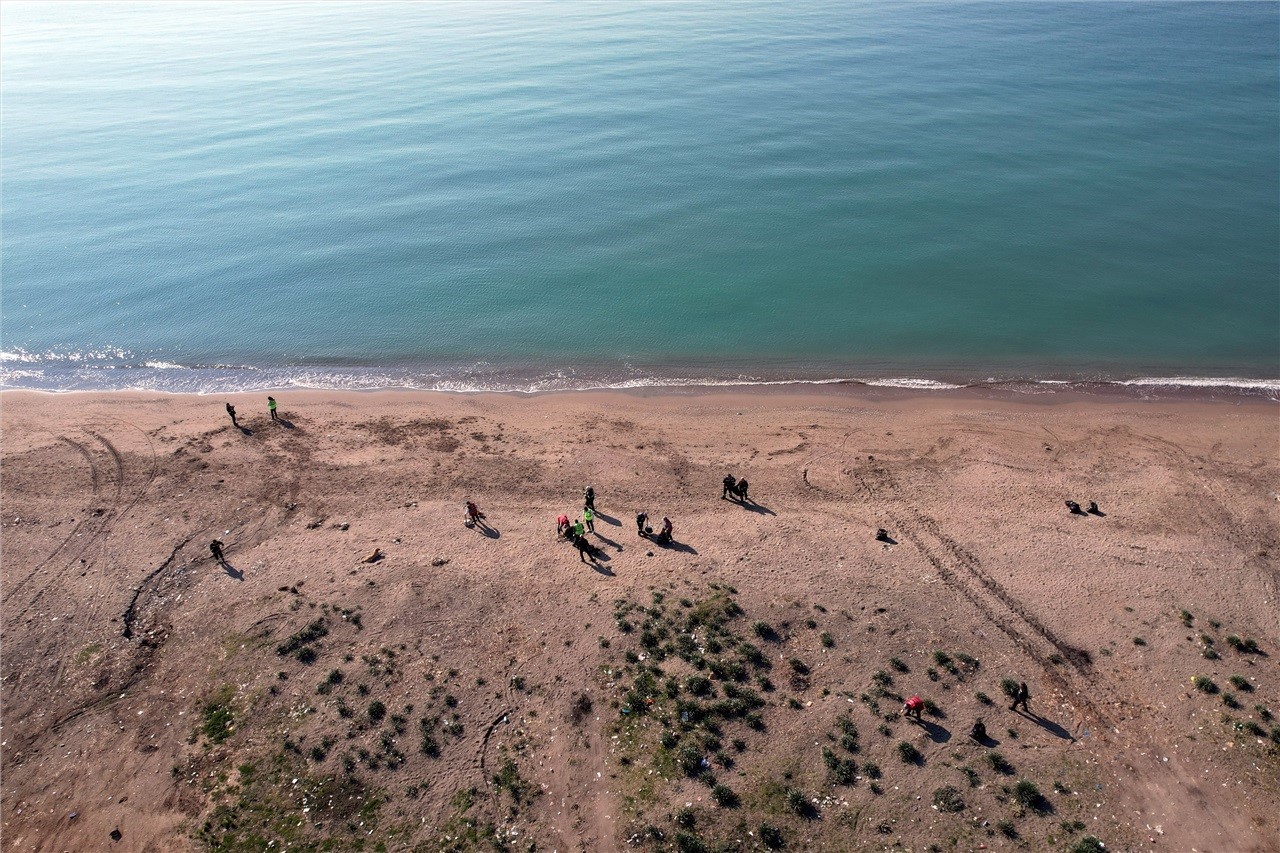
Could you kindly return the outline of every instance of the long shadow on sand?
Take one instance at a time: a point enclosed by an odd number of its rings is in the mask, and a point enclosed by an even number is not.
[[[481,533],[488,538],[493,539],[499,539],[501,535],[499,531],[482,521],[477,521],[474,525],[474,529]]]
[[[616,551],[621,552],[625,549],[619,543],[597,532],[596,531],[593,535],[602,542],[612,547]]]
[[[951,735],[950,731],[934,722],[926,720],[921,720],[915,723],[921,727],[932,742],[939,744],[947,743],[951,739]]]
[[[777,516],[776,512],[767,507],[757,503],[749,499],[733,501],[739,506],[747,510],[763,515]]]
[[[594,511],[596,519],[603,521],[613,526],[621,526],[621,521],[615,518],[598,511]]]
[[[616,577],[615,573],[608,567],[597,562],[591,564],[593,569],[598,573],[604,576],[611,577]]]
[[[1053,735],[1062,739],[1075,742],[1076,738],[1072,734],[1059,724],[1055,722],[1029,712],[1016,711],[1021,716]]]
[[[225,571],[227,575],[236,580],[243,581],[244,577],[244,572],[235,568],[232,564],[225,560],[220,563],[221,568]]]
[[[658,547],[671,550],[695,555],[699,553],[691,546],[673,539],[664,543],[652,538],[649,539]]]

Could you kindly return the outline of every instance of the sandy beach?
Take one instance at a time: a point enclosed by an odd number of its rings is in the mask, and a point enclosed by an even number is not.
[[[454,850],[718,850],[995,849],[1072,850],[1092,836],[1112,850],[1266,851],[1280,849],[1280,425],[1274,401],[953,394],[841,388],[758,392],[567,393],[537,396],[276,391],[281,421],[268,419],[265,392],[222,396],[2,393],[3,841],[6,850],[320,849]],[[580,517],[584,485],[597,493],[593,564],[555,533],[557,514]],[[674,522],[674,541],[665,547],[636,535],[635,512]],[[749,478],[751,501],[722,499],[724,475]],[[1004,680],[1028,684],[1029,713],[1010,711]],[[917,693],[930,705],[920,724],[899,717],[903,699]],[[463,526],[466,499],[486,513],[484,526]],[[209,555],[213,539],[225,544],[224,567]],[[1099,509],[1073,515],[1065,500]],[[989,738],[969,737],[980,718]]]

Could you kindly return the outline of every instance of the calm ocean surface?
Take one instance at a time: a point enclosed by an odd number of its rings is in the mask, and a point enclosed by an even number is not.
[[[1230,378],[1273,395],[1280,387],[1280,4],[1266,3],[408,3],[4,4],[2,8],[3,280],[0,292],[0,384],[10,387],[207,391],[288,386],[524,389],[829,379],[932,383]]]

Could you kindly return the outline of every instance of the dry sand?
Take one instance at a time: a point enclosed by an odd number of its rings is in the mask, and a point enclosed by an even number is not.
[[[835,389],[828,392],[499,395],[277,392],[283,423],[267,420],[264,395],[197,396],[3,393],[3,849],[66,850],[302,849],[327,837],[334,848],[528,850],[763,849],[761,823],[777,827],[789,850],[1070,848],[1091,834],[1115,850],[1280,850],[1280,730],[1280,642],[1280,429],[1275,402],[1170,402],[1054,396],[1009,400]],[[579,513],[585,483],[597,491],[599,567],[588,566],[554,534],[555,516]],[[720,697],[760,697],[764,706],[699,725],[697,665]],[[695,756],[741,801],[724,808],[678,765]],[[673,518],[677,543],[660,548],[636,536],[633,514]],[[940,708],[922,727],[894,717],[902,697],[917,692]],[[1009,712],[1000,681],[1026,680],[1035,717]],[[722,476],[747,476],[756,505],[721,500]],[[762,651],[762,662],[736,674],[710,665],[751,654],[738,640]],[[486,511],[489,529],[462,526],[466,498]],[[935,789],[955,785],[965,808],[934,808]],[[1015,782],[1030,780],[1046,799],[1029,807],[1017,802]],[[643,682],[658,650],[664,688],[647,698]],[[839,746],[841,714],[860,731],[856,754]],[[1066,500],[1097,501],[1105,516],[1072,516]],[[978,746],[967,733],[980,716],[997,744]],[[214,537],[226,542],[229,567],[220,569],[207,550]],[[833,778],[846,759],[858,768],[851,785]],[[1004,775],[986,759],[992,747],[1013,767]],[[903,740],[922,753],[918,764],[899,760]],[[227,421],[223,402],[238,406],[243,432]],[[1211,677],[1220,693],[1194,689],[1195,675]],[[309,641],[298,633],[317,621],[326,635]]]

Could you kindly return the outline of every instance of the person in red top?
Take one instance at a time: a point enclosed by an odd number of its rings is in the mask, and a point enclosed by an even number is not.
[[[922,714],[924,707],[924,701],[917,695],[912,695],[905,703],[903,709],[904,715],[908,717],[914,716],[917,722],[922,722]]]
[[[569,517],[565,514],[560,514],[557,519],[557,534],[560,536],[566,536],[571,527]]]

